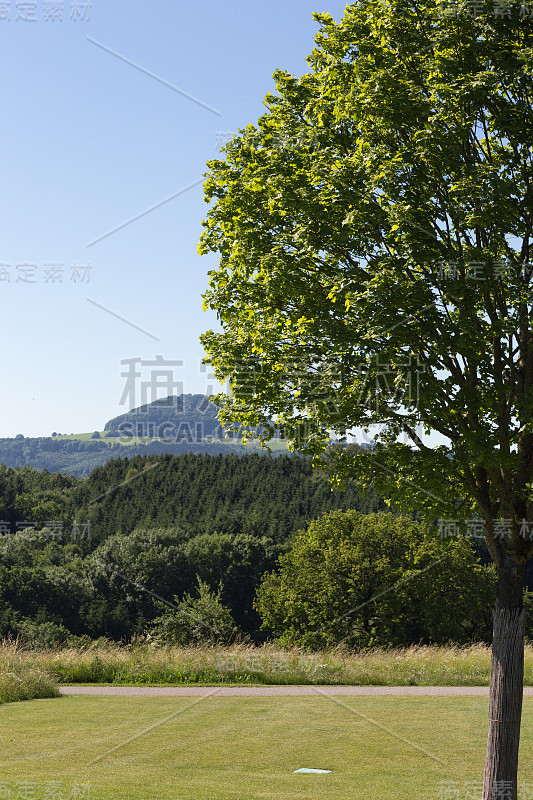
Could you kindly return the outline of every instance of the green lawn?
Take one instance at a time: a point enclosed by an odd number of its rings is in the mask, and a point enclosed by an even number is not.
[[[74,697],[30,701],[2,706],[2,746],[0,754],[0,797],[8,785],[15,799],[26,781],[33,785],[32,800],[40,800],[55,780],[57,797],[68,800],[76,787],[79,798],[89,799],[83,791],[90,784],[90,800],[289,800],[437,800],[442,797],[477,798],[482,795],[473,788],[482,778],[486,741],[488,698],[467,697],[294,697],[200,698]],[[533,791],[533,698],[524,698],[520,779]],[[292,774],[299,767],[330,769],[332,774]],[[445,796],[440,787],[454,780],[460,794]]]

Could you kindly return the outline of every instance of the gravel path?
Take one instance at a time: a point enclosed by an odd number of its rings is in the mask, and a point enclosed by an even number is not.
[[[224,686],[220,687],[190,686],[165,686],[150,687],[140,686],[59,686],[60,692],[66,695],[160,696],[288,696],[317,695],[317,694],[358,696],[387,695],[429,696],[433,695],[446,696],[488,696],[489,691],[488,687],[433,687],[411,686],[326,686],[292,685],[290,686]],[[524,687],[524,696],[533,696],[533,687]]]

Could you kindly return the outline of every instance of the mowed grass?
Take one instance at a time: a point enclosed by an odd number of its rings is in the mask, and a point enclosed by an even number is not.
[[[32,799],[42,800],[46,787],[55,782],[65,796],[89,784],[91,800],[292,800],[434,800],[442,796],[478,797],[483,773],[487,730],[488,698],[471,697],[315,697],[218,697],[196,698],[82,697],[70,696],[55,700],[39,700],[2,707],[3,745],[0,754],[0,774],[15,798],[26,781],[33,785]],[[520,782],[533,786],[533,699],[525,697],[520,760]],[[330,769],[331,774],[292,774],[300,767]],[[459,787],[459,795],[445,795],[442,788],[453,782]]]
[[[354,685],[489,686],[491,652],[489,646],[481,645],[440,647],[436,646],[383,649],[358,653],[337,650],[309,653],[294,649],[284,650],[269,643],[260,647],[242,644],[230,647],[210,646],[184,648],[156,646],[146,640],[123,646],[103,639],[84,646],[42,651],[26,650],[17,645],[4,642],[0,649],[0,671],[7,670],[15,658],[22,664],[49,674],[59,683],[98,683],[143,685],[218,684],[273,684]],[[528,644],[525,649],[525,685],[533,687],[533,646]]]

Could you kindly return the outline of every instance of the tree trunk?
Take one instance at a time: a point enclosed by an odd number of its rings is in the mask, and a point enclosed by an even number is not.
[[[524,659],[524,644],[526,612],[523,606],[523,566],[506,559],[507,563],[498,570],[499,575],[498,600],[494,617],[490,683],[488,740],[484,775],[483,800],[517,800],[518,758],[523,691]]]

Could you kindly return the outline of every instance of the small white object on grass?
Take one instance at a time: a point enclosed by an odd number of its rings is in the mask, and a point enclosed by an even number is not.
[[[299,768],[301,769],[294,770],[293,773],[329,773],[332,771],[328,770],[321,769],[305,768]]]

